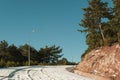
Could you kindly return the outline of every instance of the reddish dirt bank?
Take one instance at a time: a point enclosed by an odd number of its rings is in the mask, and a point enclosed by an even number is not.
[[[87,76],[94,76],[94,78],[96,74],[97,77],[103,78],[109,80],[120,80],[120,44],[115,44],[111,46],[107,46],[92,50],[92,51],[85,55],[85,56],[82,60],[76,67],[74,71],[76,73],[89,75]],[[104,79],[99,79],[102,80]],[[96,80],[98,80],[97,78]]]

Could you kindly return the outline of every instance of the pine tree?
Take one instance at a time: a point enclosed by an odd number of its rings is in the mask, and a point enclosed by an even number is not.
[[[61,50],[59,46],[55,47],[57,46],[54,45],[50,47],[46,46],[45,48],[41,48],[39,51],[39,56],[41,57],[40,60],[41,62],[46,63],[50,63],[57,64],[58,63],[58,59],[62,57],[64,55],[60,54],[62,52],[62,48]]]
[[[112,37],[115,41],[113,42],[120,42],[120,0],[112,0],[113,2],[114,7],[113,10],[113,16],[114,16],[110,22],[109,23],[111,28],[109,29],[112,29],[113,33],[114,31],[114,36]]]
[[[84,13],[84,17],[81,21],[80,26],[83,27],[83,30],[79,30],[79,31],[87,33],[86,34],[86,42],[88,46],[88,48],[82,56],[83,57],[90,51],[93,49],[97,48],[98,47],[105,46],[103,45],[108,45],[109,34],[108,36],[107,33],[110,34],[108,33],[109,31],[109,26],[108,21],[112,19],[113,17],[111,8],[108,7],[108,3],[107,2],[103,2],[100,0],[88,0],[88,7],[84,8],[83,9]],[[106,18],[106,22],[105,20]],[[111,41],[111,38],[110,39]]]
[[[4,41],[0,41],[0,59],[8,60],[9,57],[8,48],[9,45],[8,45],[7,41],[3,40]]]
[[[88,7],[83,9],[84,11],[84,19],[81,20],[81,24],[80,24],[84,29],[85,30],[80,30],[80,31],[85,32],[87,33],[86,40],[87,45],[88,43],[89,49],[91,49],[105,45],[106,41],[104,32],[105,22],[102,21],[104,18],[111,19],[110,8],[108,8],[108,3],[106,2],[101,2],[101,0],[88,0],[89,5]]]

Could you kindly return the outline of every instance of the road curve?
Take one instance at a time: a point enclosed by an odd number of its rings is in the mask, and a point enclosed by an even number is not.
[[[92,80],[92,79],[82,76],[72,73],[66,70],[66,68],[71,67],[73,66],[31,66],[29,67],[16,67],[0,69],[0,80]],[[5,73],[2,73],[3,72]]]

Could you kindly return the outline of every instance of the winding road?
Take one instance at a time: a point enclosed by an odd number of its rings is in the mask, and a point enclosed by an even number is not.
[[[0,80],[92,80],[92,79],[82,76],[72,73],[66,70],[66,68],[71,67],[73,66],[31,66],[29,67],[16,67],[8,68],[0,69]]]

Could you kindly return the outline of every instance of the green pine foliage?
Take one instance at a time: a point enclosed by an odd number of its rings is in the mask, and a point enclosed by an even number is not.
[[[62,51],[62,50],[58,45],[57,47],[54,45],[50,47],[46,46],[45,48],[41,48],[39,51],[39,55],[41,58],[40,62],[47,63],[52,63],[57,64],[59,59],[60,58],[64,55],[59,53],[63,52]]]
[[[120,0],[110,0],[113,1],[113,6],[114,4],[113,8],[109,7],[108,6],[108,2],[104,2],[101,0],[88,0],[88,6],[85,8],[83,8],[84,14],[84,18],[81,20],[80,25],[83,29],[78,31],[85,32],[86,34],[86,43],[88,46],[88,48],[82,56],[82,58],[90,51],[93,49],[104,46],[109,45],[111,45],[115,43],[120,42],[120,3],[119,5],[120,1]]]
[[[115,38],[117,42],[120,42],[120,3],[119,5],[120,1],[120,0],[112,0],[114,5],[113,10],[113,14],[114,18],[113,16],[112,20],[109,21],[109,24],[112,30],[115,34],[117,36],[113,37]]]
[[[12,66],[10,67],[15,67],[16,65],[17,64],[13,61],[7,61],[6,66],[7,67]]]
[[[1,59],[0,62],[0,67],[5,67],[6,63],[5,60]]]
[[[21,45],[20,47],[16,47],[14,44],[10,45],[6,42],[8,41],[2,40],[4,41],[0,41],[0,67],[6,67],[15,66],[13,67],[18,66],[28,66],[28,53],[30,49],[30,54],[31,58],[30,56],[31,63],[30,61],[31,65],[54,65],[63,64],[67,64],[68,62],[69,61],[65,58],[62,58],[63,54],[61,54],[62,50],[63,49],[59,47],[61,46],[52,45],[54,46],[47,46],[43,48],[40,48],[38,51],[33,47],[27,44]]]

